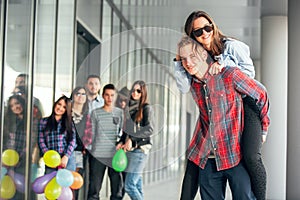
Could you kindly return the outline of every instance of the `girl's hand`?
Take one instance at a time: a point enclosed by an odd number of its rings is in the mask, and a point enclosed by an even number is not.
[[[267,136],[268,135],[262,135],[262,143],[265,143]]]
[[[129,138],[128,138],[124,146],[124,151],[127,152],[125,151],[130,151],[132,148],[132,140]]]
[[[215,75],[221,72],[223,67],[225,66],[219,64],[218,62],[214,62],[211,66],[209,70],[209,72],[211,75]]]
[[[66,168],[68,161],[69,158],[65,155],[64,155],[61,160],[61,166],[62,168]]]

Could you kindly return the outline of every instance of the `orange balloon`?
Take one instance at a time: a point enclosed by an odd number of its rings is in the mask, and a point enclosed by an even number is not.
[[[72,173],[74,177],[74,181],[72,185],[69,187],[72,189],[77,189],[81,188],[81,187],[83,184],[83,179],[82,177],[78,172],[72,171]]]

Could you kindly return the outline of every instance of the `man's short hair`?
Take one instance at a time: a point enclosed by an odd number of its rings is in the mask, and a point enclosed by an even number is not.
[[[102,94],[104,94],[107,89],[116,90],[115,86],[112,84],[108,84],[103,87],[103,91]]]
[[[24,73],[22,73],[18,75],[17,78],[20,77],[24,78],[26,81],[28,78],[28,74]]]
[[[195,53],[202,58],[201,52],[206,51],[208,56],[207,55],[206,62],[207,63],[209,64],[213,62],[213,59],[211,57],[202,45],[203,44],[201,44],[190,37],[186,35],[184,35],[180,40],[177,45],[177,51],[179,55],[179,53],[181,48],[188,45],[192,45],[192,49],[194,53]]]
[[[101,80],[100,76],[93,74],[92,74],[88,76],[86,80],[87,83],[88,81],[88,80],[92,78],[96,78],[100,80],[99,81],[101,84]]]

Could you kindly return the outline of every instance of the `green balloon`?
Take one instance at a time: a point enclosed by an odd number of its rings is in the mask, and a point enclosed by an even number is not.
[[[112,167],[115,171],[120,172],[124,171],[126,169],[128,161],[127,158],[126,154],[123,149],[118,149],[120,150],[117,150],[112,160]]]

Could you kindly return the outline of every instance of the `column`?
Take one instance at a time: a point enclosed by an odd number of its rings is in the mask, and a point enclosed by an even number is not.
[[[287,148],[287,83],[288,61],[287,47],[288,43],[287,36],[287,16],[267,16],[261,18],[261,61],[261,80],[268,90],[271,106],[271,124],[266,142],[263,146],[263,155],[267,173],[267,199],[285,199],[286,195],[286,170]]]

